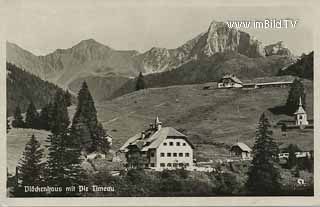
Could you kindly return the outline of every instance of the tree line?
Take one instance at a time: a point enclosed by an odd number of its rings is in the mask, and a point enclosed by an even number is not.
[[[12,116],[18,105],[22,113],[26,112],[29,105],[32,99],[35,106],[40,109],[50,102],[51,102],[53,98],[58,90],[63,91],[66,93],[63,89],[52,83],[44,80],[28,72],[13,64],[6,62],[7,75],[7,79],[6,83],[7,87],[7,115]],[[75,97],[71,97],[73,104],[75,101]]]
[[[70,127],[70,121],[67,108],[68,102],[65,95],[59,91],[56,94],[49,110],[50,121],[48,127],[51,133],[47,138],[47,143],[46,147],[48,151],[47,159],[44,157],[43,150],[40,145],[35,136],[33,135],[25,147],[24,153],[17,167],[16,182],[12,191],[13,196],[33,196],[79,196],[76,191],[72,192],[66,191],[66,187],[71,186],[77,186],[85,182],[86,177],[81,167],[82,160],[81,156],[95,151],[107,152],[109,148],[109,144],[106,138],[106,133],[101,124],[97,119],[97,114],[93,100],[89,90],[87,84],[84,82],[78,94],[78,102],[75,114]],[[42,186],[61,187],[62,191],[49,193],[41,192],[25,192],[24,186]],[[33,115],[29,117],[34,117],[34,113]]]
[[[38,112],[35,105],[33,101],[32,100],[28,106],[25,116],[25,119],[23,118],[21,110],[19,106],[16,107],[14,111],[12,123],[12,127],[17,128],[28,128],[39,129],[50,130],[52,120],[50,120],[54,117],[53,102],[50,102],[42,107],[42,109]],[[72,102],[72,100],[71,102],[72,97],[68,90],[67,92],[62,92],[67,106],[71,106]]]

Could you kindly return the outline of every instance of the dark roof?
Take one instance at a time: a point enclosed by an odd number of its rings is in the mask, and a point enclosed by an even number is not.
[[[129,145],[138,145],[142,152],[143,151],[147,151],[150,149],[156,148],[167,138],[182,138],[187,142],[188,142],[191,147],[194,148],[194,146],[187,140],[186,135],[183,134],[175,129],[171,127],[164,127],[159,130],[155,131],[147,137],[143,139],[141,137],[141,133],[139,133],[128,139],[126,143],[120,148],[120,151],[125,151]],[[142,147],[141,143],[144,143]]]
[[[249,148],[246,144],[239,142],[235,143],[234,145],[232,145],[231,149],[234,147],[238,147],[243,151],[251,152],[252,151],[250,147]]]
[[[222,81],[224,79],[230,79],[235,82],[241,84],[242,84],[242,81],[236,77],[237,76],[230,74],[226,74],[228,75],[224,75],[220,81]]]

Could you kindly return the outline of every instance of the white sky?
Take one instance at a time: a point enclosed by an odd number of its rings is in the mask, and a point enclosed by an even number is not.
[[[6,0],[6,39],[37,55],[45,55],[59,48],[69,48],[84,39],[92,38],[115,49],[124,50],[128,49],[143,52],[154,46],[158,47],[175,48],[199,34],[207,30],[212,20],[222,21],[231,20],[256,20],[290,18],[299,20],[297,27],[293,29],[249,29],[248,32],[264,43],[268,44],[283,40],[289,49],[296,55],[313,50],[313,30],[312,26],[316,23],[312,16],[310,8],[304,7],[305,3],[295,6],[268,5],[263,7],[247,5],[222,7],[213,1],[192,1],[180,1],[178,5],[176,1],[145,1],[122,1],[118,3],[114,1],[90,0],[70,0],[66,1],[38,0],[29,1],[17,0]]]

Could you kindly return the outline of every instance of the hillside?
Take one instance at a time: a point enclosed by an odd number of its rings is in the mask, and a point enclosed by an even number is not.
[[[266,57],[252,58],[233,52],[224,52],[222,53],[217,53],[211,57],[198,59],[199,60],[193,60],[181,66],[174,70],[146,75],[144,77],[145,82],[147,87],[163,87],[175,85],[202,83],[213,81],[218,81],[224,74],[231,73],[242,79],[249,79],[257,77],[273,76],[278,74],[278,71],[282,68],[294,62],[291,57],[275,55]],[[118,90],[113,92],[109,97],[115,97],[135,91],[136,79],[130,79]],[[95,83],[92,83],[92,87],[95,88]],[[91,80],[88,76],[87,80]],[[104,93],[104,97],[107,97]]]
[[[45,104],[49,103],[51,99],[55,94],[57,90],[63,90],[52,83],[43,80],[36,76],[25,71],[14,65],[7,63],[6,68],[7,66],[7,111],[8,115],[11,115],[15,109],[15,107],[19,106],[22,112],[25,112],[27,108],[31,101],[33,101],[36,107],[39,108],[43,107]]]
[[[101,103],[97,107],[99,118],[103,123],[104,126],[114,138],[113,143],[115,149],[119,148],[128,138],[149,126],[155,117],[159,116],[162,121],[164,126],[170,126],[174,127],[187,135],[196,146],[197,158],[202,158],[209,159],[228,154],[227,149],[220,146],[228,146],[238,140],[246,143],[252,146],[255,131],[259,117],[263,111],[266,111],[273,124],[282,119],[293,119],[285,115],[273,115],[268,109],[285,104],[288,92],[288,88],[269,88],[254,90],[244,90],[240,89],[230,90],[225,89],[203,90],[203,87],[209,84],[192,85],[174,86],[162,88],[156,88],[139,91],[125,95],[115,99]],[[274,129],[276,138],[280,142],[284,144],[293,143],[300,145],[304,149],[309,150],[313,148],[313,131],[307,131],[293,130],[288,132],[288,136],[283,137],[278,129]],[[307,94],[307,112],[311,120],[313,116],[313,85],[311,81],[304,80]]]
[[[292,75],[308,79],[313,80],[314,68],[313,64],[314,60],[314,52],[310,52],[309,54],[303,54],[294,64],[290,65],[279,71],[279,75]]]
[[[26,143],[27,143],[32,135],[36,135],[35,136],[40,143],[42,148],[45,150],[43,154],[47,155],[47,151],[45,145],[47,144],[46,140],[49,133],[50,132],[42,130],[26,129],[20,129],[12,128],[7,135],[7,165],[9,173],[15,173],[15,168],[18,163],[18,162],[22,156]]]
[[[280,120],[293,119],[285,115],[272,114],[268,109],[285,104],[288,92],[288,88],[268,88],[253,90],[231,89],[215,89],[216,83],[212,83],[155,88],[134,92],[117,98],[112,100],[95,104],[98,112],[98,119],[102,122],[104,127],[113,138],[113,150],[118,150],[127,139],[139,132],[147,128],[157,115],[159,116],[164,126],[172,126],[188,136],[191,142],[195,145],[196,159],[201,160],[220,159],[229,155],[229,148],[235,141],[240,141],[252,146],[254,141],[254,136],[259,117],[264,110],[273,125]],[[15,165],[22,153],[25,144],[33,132],[43,143],[49,132],[29,129],[11,129],[7,137],[8,147],[8,162],[10,170],[14,170]],[[297,144],[304,150],[313,150],[313,130],[292,130],[288,132],[286,136],[283,136],[279,128],[273,128],[275,138],[282,148],[291,143]],[[305,80],[304,82],[307,94],[307,111],[310,120],[313,118],[313,85],[311,81]],[[69,108],[69,116],[72,117],[75,112],[75,105]],[[213,86],[213,89],[205,90],[202,88],[209,85]]]
[[[130,88],[125,90],[123,90],[123,88],[131,79],[124,77],[120,76],[116,76],[112,75],[114,76],[103,77],[99,76],[94,76],[82,77],[77,79],[73,81],[69,84],[69,88],[70,90],[75,92],[79,91],[80,88],[84,80],[85,81],[86,81],[89,87],[90,87],[91,93],[95,101],[98,102],[111,99],[122,95],[128,91],[130,91],[134,90],[134,86],[130,86]],[[122,89],[124,92],[119,91]],[[135,83],[135,80],[131,82]]]

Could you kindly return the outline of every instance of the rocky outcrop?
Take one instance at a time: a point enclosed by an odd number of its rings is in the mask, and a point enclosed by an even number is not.
[[[209,57],[217,53],[222,52],[237,52],[241,54],[245,55],[249,57],[260,57],[265,55],[263,48],[262,43],[257,40],[253,37],[246,33],[233,28],[229,28],[225,23],[213,21],[210,25],[208,31],[202,36],[197,44],[193,50],[193,56],[204,56]]]
[[[267,45],[264,49],[265,49],[266,56],[277,55],[293,56],[292,55],[292,54],[288,48],[284,45],[283,41],[280,41],[274,44]]]
[[[263,44],[247,33],[238,30],[233,28],[229,28],[226,23],[213,21],[206,32],[199,35],[176,49],[154,48],[141,55],[142,59],[141,66],[146,73],[161,72],[174,69],[187,62],[193,59],[196,59],[200,57],[210,57],[217,53],[224,52],[236,52],[251,57],[258,57],[265,56],[265,52]]]

